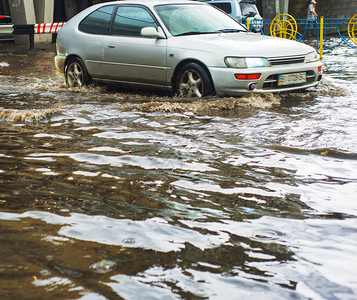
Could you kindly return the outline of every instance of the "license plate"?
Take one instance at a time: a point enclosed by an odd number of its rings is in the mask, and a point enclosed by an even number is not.
[[[284,74],[278,76],[278,85],[286,85],[302,83],[306,82],[306,72],[302,72],[298,73]]]

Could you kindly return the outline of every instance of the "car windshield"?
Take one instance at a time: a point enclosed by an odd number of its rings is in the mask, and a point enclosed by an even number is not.
[[[209,5],[183,4],[177,5],[159,5],[155,7],[158,14],[167,28],[173,36],[197,34],[203,34],[225,32],[232,32],[247,31],[245,28],[233,19],[217,9]]]

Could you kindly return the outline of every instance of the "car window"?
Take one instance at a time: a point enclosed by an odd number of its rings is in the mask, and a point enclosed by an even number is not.
[[[222,3],[216,2],[218,3],[211,3],[209,4],[213,5],[218,8],[222,10],[228,14],[231,14],[232,12],[231,3],[225,2],[220,2]]]
[[[157,29],[158,27],[156,23],[153,18],[147,10],[143,8],[137,7],[119,6],[114,20],[112,35],[136,36],[140,36],[142,28],[147,27],[153,27]]]
[[[257,14],[257,10],[255,5],[247,2],[241,2],[240,5],[241,10],[244,17],[253,17]]]
[[[94,34],[109,35],[110,22],[111,20],[112,15],[115,5],[110,5],[112,6],[105,6],[100,8],[93,12],[84,19],[79,25],[79,30],[84,32],[87,33]]]

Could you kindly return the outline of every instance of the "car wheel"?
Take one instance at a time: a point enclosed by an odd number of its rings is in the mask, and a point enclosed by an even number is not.
[[[214,91],[212,82],[207,72],[203,67],[196,63],[188,63],[181,68],[178,74],[176,84],[176,90],[177,94],[181,97],[202,97],[212,95]]]
[[[66,82],[68,87],[80,87],[84,85],[88,85],[90,82],[90,78],[87,71],[85,66],[82,60],[78,58],[71,58],[68,62],[66,67],[65,76]]]

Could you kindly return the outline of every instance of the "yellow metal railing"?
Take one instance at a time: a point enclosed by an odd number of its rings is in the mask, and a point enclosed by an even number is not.
[[[270,34],[271,36],[283,38],[292,40],[296,39],[298,27],[295,19],[291,15],[287,14],[279,14],[271,21],[270,26]],[[335,19],[325,19],[324,17],[320,17],[320,21],[315,23],[308,23],[314,21],[310,20],[300,20],[301,21],[305,21],[306,28],[314,29],[318,30],[318,48],[320,56],[320,60],[322,60],[324,45],[324,37],[326,28],[331,29]],[[347,29],[348,34],[349,38],[352,43],[357,45],[357,14],[349,20]],[[344,42],[348,42],[344,37],[340,35]],[[301,35],[300,40],[305,35]],[[250,24],[248,22],[248,29]],[[336,27],[338,22],[335,23]],[[344,21],[348,21],[348,19]]]
[[[356,44],[357,44],[357,36],[356,38],[357,32],[357,14],[351,18],[351,19],[348,25],[348,34],[351,40]]]
[[[324,18],[322,15],[320,18],[320,33],[319,38],[320,36],[319,47],[320,61],[322,60],[323,52],[324,42],[323,44],[324,38]]]
[[[271,36],[294,40],[296,38],[297,30],[297,25],[296,21],[291,15],[287,14],[280,14],[273,19],[270,26],[270,32]]]

